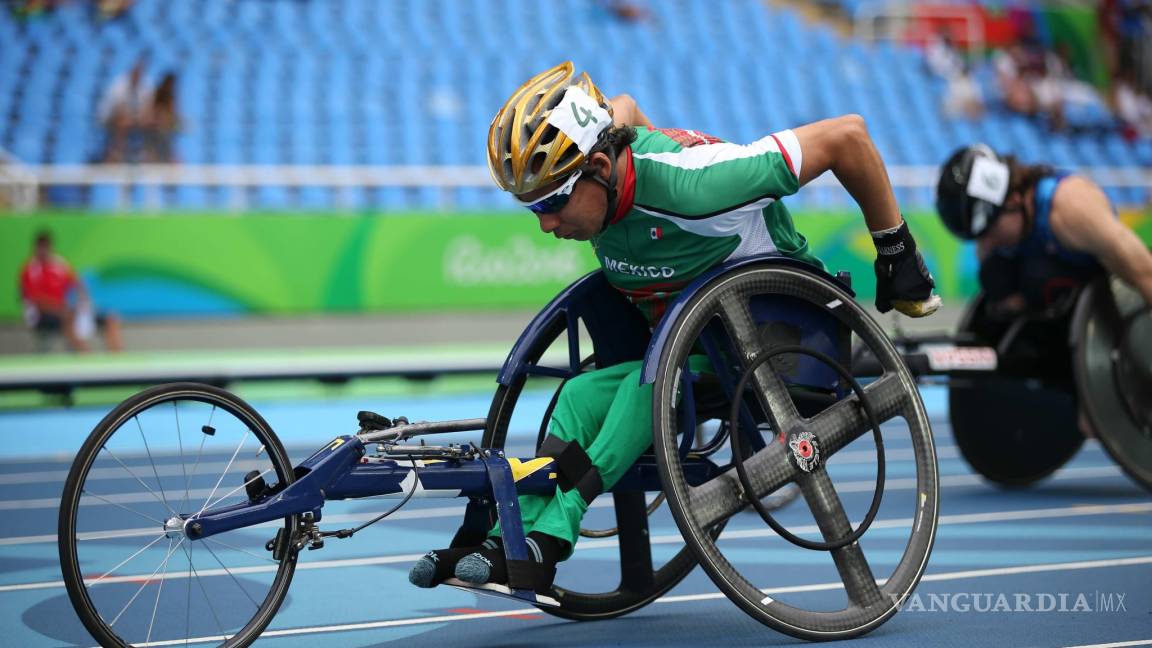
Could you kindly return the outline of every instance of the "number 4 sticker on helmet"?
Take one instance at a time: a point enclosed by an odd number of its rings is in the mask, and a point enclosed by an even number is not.
[[[555,109],[550,112],[547,122],[557,128],[573,141],[582,154],[587,155],[596,143],[601,132],[611,125],[611,117],[607,110],[593,99],[578,86],[569,86]],[[562,106],[569,106],[567,110]]]

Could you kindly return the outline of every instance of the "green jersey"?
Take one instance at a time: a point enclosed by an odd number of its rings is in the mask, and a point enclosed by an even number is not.
[[[778,254],[802,260],[823,268],[822,262],[810,253],[806,239],[795,230],[790,214],[779,198],[797,192],[802,153],[794,133],[784,130],[747,145],[728,143],[694,131],[637,128],[638,137],[627,152],[624,167],[625,180],[617,212],[603,232],[591,240],[607,280],[638,307],[654,326],[681,289],[702,273],[723,262],[760,254]]]

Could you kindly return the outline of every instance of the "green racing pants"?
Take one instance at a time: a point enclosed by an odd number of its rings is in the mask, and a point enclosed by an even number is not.
[[[573,441],[583,449],[600,474],[604,490],[609,490],[653,442],[653,385],[640,383],[643,360],[636,360],[581,374],[569,380],[562,388],[551,418],[549,434],[564,442]],[[578,538],[581,521],[589,505],[576,487],[567,491],[557,490],[554,495],[521,495],[518,499],[525,534],[535,531],[567,541],[570,548],[574,547]],[[689,367],[694,371],[708,370],[710,366],[705,356],[695,355],[689,358]],[[498,523],[489,535],[498,536],[500,532]]]

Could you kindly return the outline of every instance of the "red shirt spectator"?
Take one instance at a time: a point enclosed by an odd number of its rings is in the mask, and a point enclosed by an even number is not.
[[[20,281],[22,298],[41,308],[60,307],[66,303],[68,294],[76,285],[76,277],[70,265],[60,256],[50,253],[42,257],[38,254],[26,263],[22,271]]]
[[[104,333],[106,347],[113,352],[121,349],[119,319],[113,315],[95,312],[84,284],[66,260],[53,252],[51,234],[42,231],[36,238],[33,256],[25,263],[20,276],[20,286],[27,324],[37,333],[61,332],[73,350],[87,351],[89,347],[86,339],[94,328]],[[69,294],[75,290],[75,307],[69,303]]]

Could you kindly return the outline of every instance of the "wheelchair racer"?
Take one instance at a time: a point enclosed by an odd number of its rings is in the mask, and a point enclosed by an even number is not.
[[[943,165],[937,188],[937,210],[945,226],[960,239],[977,241],[980,284],[986,298],[985,315],[994,320],[1008,320],[1027,313],[1039,313],[1050,318],[1071,317],[1071,309],[1082,288],[1097,277],[1112,273],[1136,290],[1147,304],[1152,306],[1152,251],[1117,218],[1115,210],[1099,186],[1086,178],[1042,165],[1024,165],[1013,156],[1002,156],[983,143],[956,150]],[[1062,334],[1058,339],[1042,338],[1032,343],[1043,360],[1036,365],[1051,374],[1070,370],[1066,339]],[[1076,423],[1085,437],[1097,436],[1082,409]]]
[[[569,61],[535,75],[510,97],[490,124],[487,161],[495,183],[537,216],[541,231],[559,238],[591,242],[609,283],[636,305],[654,327],[681,289],[705,271],[725,261],[765,253],[785,255],[822,268],[780,200],[831,169],[860,206],[876,246],[877,306],[881,313],[894,309],[913,317],[929,316],[941,305],[932,278],[899,211],[886,171],[861,117],[850,115],[777,132],[747,145],[732,144],[692,130],[654,129],[629,97],[623,96],[608,102],[586,73],[578,75]],[[554,496],[520,496],[520,512],[532,561],[531,579],[538,593],[550,591],[556,564],[572,555],[583,515],[597,494],[611,488],[652,442],[652,386],[639,384],[640,360],[584,373],[568,381],[561,391],[539,456],[554,457],[562,479]],[[410,582],[428,588],[452,576],[473,584],[508,582],[499,524],[481,546],[430,551],[410,569]],[[694,356],[689,363],[706,365],[704,356]]]
[[[1146,303],[1152,305],[1152,251],[1116,217],[1115,210],[1101,189],[1091,180],[1043,165],[1023,165],[1013,156],[1002,156],[983,143],[957,149],[943,165],[937,189],[937,210],[945,226],[960,239],[977,240],[980,283],[989,303],[989,315],[1012,316],[1028,311],[1050,311],[1071,305],[1069,299],[1085,284],[1105,272],[1116,275],[1140,293]]]

